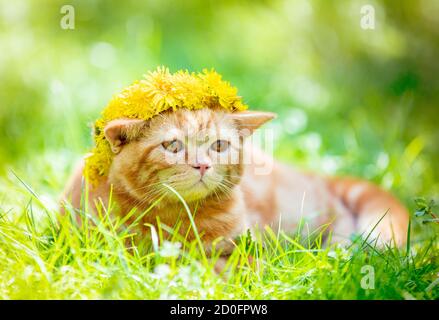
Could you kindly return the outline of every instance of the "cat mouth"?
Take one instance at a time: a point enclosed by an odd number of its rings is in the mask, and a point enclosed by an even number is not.
[[[201,179],[195,183],[192,187],[202,186],[207,189],[208,189],[208,187],[206,183]]]

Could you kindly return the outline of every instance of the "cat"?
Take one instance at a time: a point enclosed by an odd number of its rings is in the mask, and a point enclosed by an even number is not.
[[[156,204],[142,219],[143,224],[157,225],[157,215],[162,223],[173,228],[178,220],[181,224],[179,231],[184,235],[190,227],[190,220],[181,200],[183,199],[194,216],[195,225],[208,252],[214,240],[221,237],[218,247],[226,254],[234,250],[231,241],[249,229],[270,225],[275,230],[280,229],[287,232],[295,230],[300,219],[304,217],[311,231],[328,224],[334,242],[349,243],[349,237],[354,233],[362,233],[382,244],[391,242],[401,246],[406,238],[408,223],[408,213],[402,204],[389,193],[370,183],[356,178],[330,177],[302,172],[288,165],[274,161],[270,155],[247,143],[255,130],[275,117],[275,113],[258,111],[228,112],[205,108],[193,111],[182,109],[164,112],[148,120],[130,119],[117,119],[108,123],[104,130],[114,156],[108,176],[101,179],[96,186],[89,186],[89,200],[92,207],[99,201],[104,204],[108,202],[110,190],[118,206],[118,214],[124,215],[135,208],[139,214]],[[76,170],[67,185],[63,197],[63,203],[70,202],[75,208],[79,208],[84,187],[83,170],[84,162]],[[146,227],[140,231],[147,235],[150,229]],[[189,239],[194,239],[194,232],[189,232]],[[231,161],[232,154],[236,156],[235,161]]]

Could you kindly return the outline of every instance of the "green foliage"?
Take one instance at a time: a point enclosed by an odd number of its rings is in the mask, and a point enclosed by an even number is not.
[[[425,198],[416,198],[415,201],[417,208],[415,215],[417,217],[422,217],[427,218],[422,221],[424,223],[434,222],[439,223],[439,219],[434,212],[434,209],[438,207],[437,206],[434,200],[430,200],[430,202],[426,202]]]

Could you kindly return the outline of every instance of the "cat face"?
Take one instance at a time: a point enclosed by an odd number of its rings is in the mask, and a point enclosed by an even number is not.
[[[256,128],[274,117],[273,113],[256,112],[226,113],[205,108],[194,111],[180,109],[176,111],[163,113],[147,121],[139,120],[121,119],[110,122],[105,128],[105,135],[115,155],[110,170],[109,178],[114,187],[116,192],[128,193],[140,202],[150,203],[163,196],[169,201],[178,201],[177,196],[171,191],[169,187],[173,189],[188,202],[200,200],[211,195],[219,197],[228,194],[239,181],[242,173],[242,143],[245,136],[249,136]]]

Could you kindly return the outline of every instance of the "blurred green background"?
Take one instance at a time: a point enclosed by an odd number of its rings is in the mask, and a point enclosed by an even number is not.
[[[271,124],[276,130],[276,154],[278,158],[305,168],[328,174],[353,174],[372,180],[394,191],[412,208],[414,196],[437,198],[439,194],[438,172],[439,164],[439,96],[439,1],[328,1],[324,0],[210,1],[203,0],[181,1],[154,0],[147,1],[10,1],[0,0],[0,178],[1,203],[12,205],[20,202],[14,191],[17,181],[11,174],[11,168],[39,193],[54,203],[73,165],[91,147],[90,124],[114,94],[158,65],[166,65],[173,71],[184,68],[193,71],[214,68],[239,89],[240,94],[251,108],[274,111],[281,115]],[[375,7],[375,30],[364,30],[360,27],[361,7],[369,3]],[[60,27],[61,6],[71,4],[75,10],[75,30],[65,30]]]

